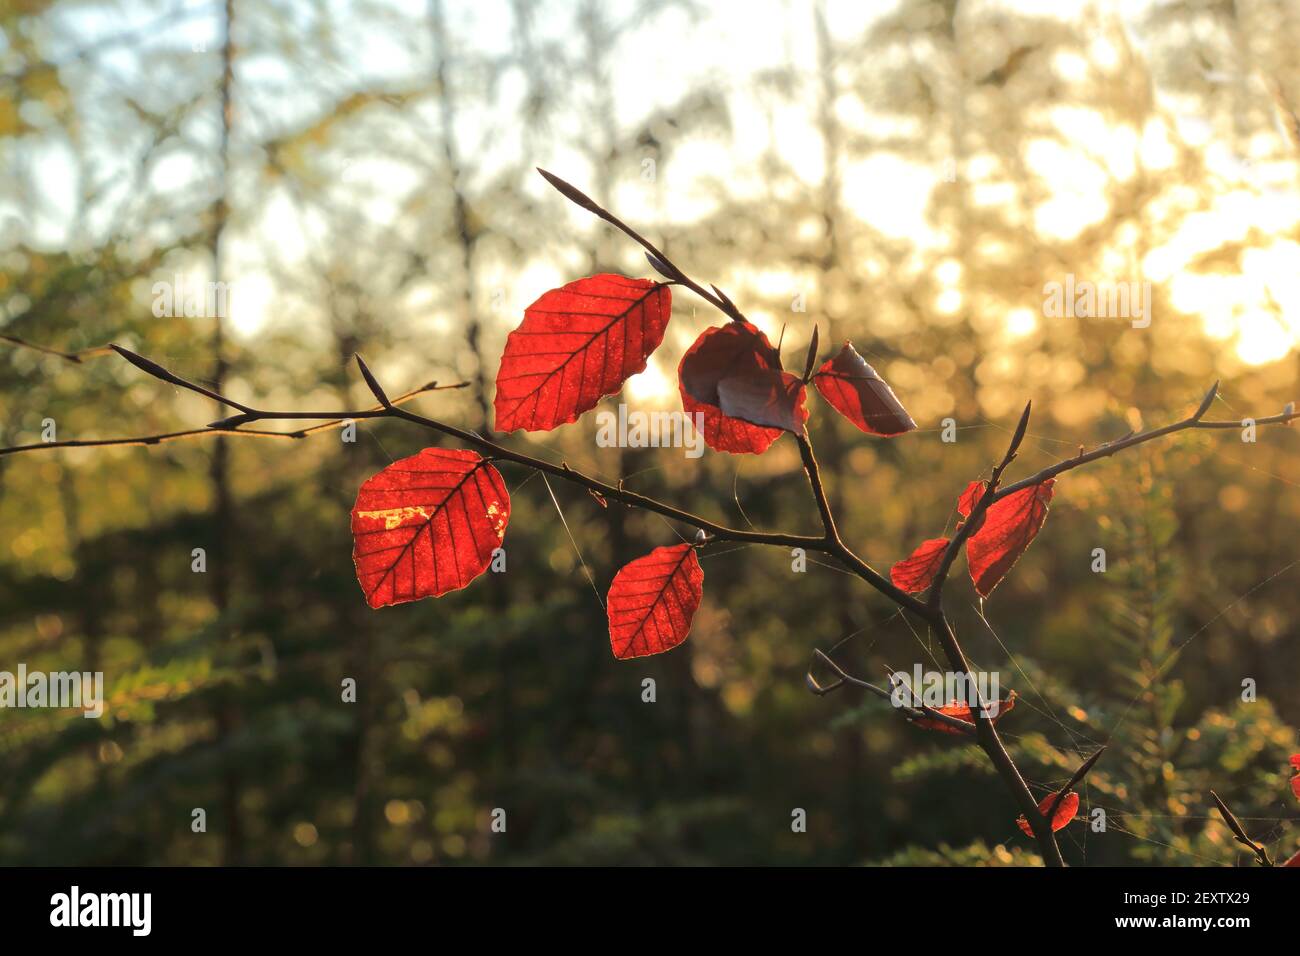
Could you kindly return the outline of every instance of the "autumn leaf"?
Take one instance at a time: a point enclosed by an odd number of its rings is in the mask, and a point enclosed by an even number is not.
[[[924,541],[909,557],[891,567],[891,581],[898,587],[908,593],[919,593],[930,586],[942,563],[942,558],[950,538],[936,538]],[[986,487],[986,482],[979,480],[970,483],[958,498],[957,511],[962,518],[967,518],[982,496]]]
[[[628,659],[661,653],[679,645],[686,639],[702,597],[703,573],[692,546],[688,543],[656,549],[624,566],[615,577],[607,595],[607,610],[612,651],[617,659]]]
[[[938,713],[966,722],[974,731],[974,725],[971,708],[968,704],[955,702],[940,708],[930,708]],[[911,719],[911,723],[918,727],[955,735],[962,735],[962,731],[945,722],[925,716]],[[985,709],[991,713],[988,719],[995,724],[1014,708],[1017,696],[1013,690],[1007,698],[996,703],[996,709],[992,704]]]
[[[352,511],[353,555],[358,580],[369,605],[374,608],[438,596],[465,586],[488,568],[494,550],[501,546],[510,514],[510,498],[500,474],[489,462],[473,451],[429,448],[392,464],[363,482]]]
[[[893,565],[890,572],[891,581],[897,587],[910,594],[919,593],[929,587],[941,564],[944,552],[950,541],[947,537],[926,540],[907,558]]]
[[[1280,865],[1283,867],[1300,867],[1300,852],[1297,852],[1285,862]]]
[[[966,547],[968,567],[977,592],[983,597],[987,597],[1025,551],[1043,525],[1053,493],[1054,479],[1048,480],[1013,493],[997,501],[986,510],[982,526],[968,539]]]
[[[854,348],[850,342],[846,342],[838,354],[823,364],[813,378],[815,386],[829,404],[862,431],[874,435],[889,437],[915,429],[916,424],[905,410],[890,387]]]
[[[685,354],[679,365],[679,388],[685,412],[693,418],[698,412],[703,415],[705,441],[713,449],[733,453],[761,454],[783,433],[783,428],[761,425],[727,414],[720,391],[723,382],[731,400],[744,407],[741,395],[753,388],[745,383],[746,376],[770,371],[781,372],[780,357],[763,332],[745,320],[705,330]],[[808,413],[802,408],[804,388],[791,395],[793,406],[787,409],[788,421],[805,421]]]
[[[1290,761],[1292,768],[1298,773],[1290,781],[1293,792],[1297,799],[1300,800],[1300,754],[1291,755]]]
[[[971,512],[981,499],[986,489],[986,483],[980,479],[971,482],[959,497],[957,507],[958,514],[963,518],[968,518]]]
[[[1062,798],[1056,812],[1051,821],[1051,831],[1056,832],[1068,825],[1074,818],[1078,810],[1080,799],[1077,793],[1071,791]],[[1044,798],[1038,805],[1039,813],[1047,814],[1056,798],[1057,794],[1053,793]],[[1033,830],[1023,814],[1016,821],[1021,830],[1028,836],[1033,837]]]
[[[498,375],[495,403],[496,426],[499,431],[546,431],[575,420],[607,395],[618,393],[627,378],[645,369],[648,357],[661,344],[671,311],[671,295],[668,285],[608,273],[581,279],[546,293],[525,310],[524,322],[508,336]]]

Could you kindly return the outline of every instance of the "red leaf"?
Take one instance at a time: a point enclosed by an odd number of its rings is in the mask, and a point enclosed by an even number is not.
[[[803,432],[808,415],[804,402],[805,388],[800,379],[790,373],[772,369],[759,369],[721,379],[717,386],[721,410],[725,415],[757,425],[777,428],[797,434]]]
[[[679,366],[679,388],[685,412],[693,417],[698,411],[704,415],[704,439],[712,449],[734,453],[763,453],[782,433],[782,429],[759,425],[727,415],[722,407],[719,385],[723,380],[741,378],[750,373],[782,369],[779,356],[763,332],[748,322],[731,322],[724,326],[706,329],[684,355]]]
[[[608,592],[607,609],[612,650],[617,659],[628,659],[662,653],[682,643],[686,638],[702,597],[703,574],[692,545],[682,544],[669,547],[660,547],[624,566],[616,575]]]
[[[996,502],[985,511],[984,524],[967,541],[968,568],[977,591],[983,598],[989,595],[1031,543],[1045,520],[1053,492],[1054,478],[1014,493]]]
[[[926,540],[907,558],[897,563],[891,568],[890,575],[892,583],[897,587],[910,594],[919,593],[929,587],[941,564],[944,551],[950,542],[947,537]]]
[[[985,491],[986,483],[980,479],[970,483],[960,496],[957,506],[957,511],[961,517],[968,518],[972,510],[978,503]]]
[[[494,550],[501,545],[510,514],[510,499],[500,474],[491,464],[473,451],[430,448],[393,463],[363,483],[352,511],[353,554],[358,580],[371,608],[404,603],[462,588],[488,568]]]
[[[576,420],[584,412],[594,407],[602,397],[617,393],[627,378],[645,369],[648,356],[660,345],[671,313],[671,294],[667,285],[608,273],[581,279],[546,293],[525,310],[523,323],[508,336],[498,376],[495,406],[497,430],[507,432],[522,428],[529,431],[545,431]]]
[[[1298,852],[1280,866],[1284,867],[1300,867],[1300,852]]]
[[[1293,769],[1300,773],[1300,753],[1290,756],[1290,763]]]
[[[941,714],[961,720],[971,725],[972,732],[974,725],[970,705],[953,701],[952,704],[938,708],[930,708]],[[955,735],[962,735],[962,731],[944,722],[927,717],[921,717],[911,720],[914,726]],[[1014,708],[1017,695],[1013,690],[1006,699],[999,701],[996,711],[989,719],[995,724]]]
[[[1291,786],[1297,799],[1300,800],[1300,753],[1290,756],[1290,763],[1293,769],[1297,771],[1297,775],[1291,779]]]
[[[1078,810],[1080,800],[1078,794],[1070,791],[1062,800],[1051,822],[1051,828],[1054,833],[1068,825],[1074,818]],[[1049,811],[1057,795],[1053,793],[1043,799],[1038,806],[1040,813],[1045,814]],[[1025,834],[1033,838],[1033,831],[1023,813],[1017,820],[1017,824]]]
[[[813,379],[815,385],[826,401],[861,430],[865,433],[889,437],[915,429],[917,425],[906,412],[890,387],[853,347],[850,342],[846,342],[839,353],[821,366]]]

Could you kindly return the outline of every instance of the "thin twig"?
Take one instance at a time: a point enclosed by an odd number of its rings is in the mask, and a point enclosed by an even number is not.
[[[142,436],[121,438],[54,441],[0,448],[0,456],[24,452],[64,448],[123,446],[148,446],[164,444],[174,441],[217,435],[236,437],[300,440],[323,431],[341,427],[349,421],[359,417],[367,417],[383,409],[377,407],[339,417],[334,413],[329,416],[330,420],[305,428],[289,432],[281,432],[214,426]],[[404,404],[427,392],[465,388],[468,383],[445,385],[432,382],[405,393],[390,401],[393,406]]]
[[[910,689],[913,705],[901,705],[895,702],[894,696],[890,691],[850,674],[820,649],[814,649],[814,656],[837,675],[837,680],[831,684],[822,684],[815,679],[810,670],[806,675],[806,682],[813,693],[823,696],[846,684],[861,688],[888,702],[908,720],[930,719],[948,726],[962,735],[973,736],[976,729],[972,723],[940,712],[920,701]]]
[[[0,340],[20,348],[24,348],[60,358],[70,363],[81,364],[84,358],[111,354],[112,350],[109,346],[92,347],[71,352],[56,349],[42,345],[8,334],[0,334]]]
[[[1243,427],[1243,422],[1202,420],[1217,392],[1218,381],[1211,388],[1196,411],[1180,421],[1106,443],[1089,452],[1084,452],[1042,470],[1031,476],[1004,487],[994,496],[994,502],[1021,490],[1041,483],[1080,466],[1115,454],[1120,451],[1184,430],[1206,429],[1210,430],[1239,429]],[[1275,415],[1251,419],[1256,426],[1282,424],[1288,424],[1300,418],[1300,412],[1291,409]]]
[[[1210,795],[1226,825],[1233,833],[1236,841],[1249,848],[1255,855],[1258,861],[1262,866],[1271,867],[1275,865],[1266,848],[1252,840],[1239,820],[1216,793],[1211,789]]]
[[[1065,796],[1075,788],[1087,775],[1100,758],[1106,749],[1104,744],[1079,766],[1065,786],[1060,789],[1048,810],[1043,816],[1049,826]]]
[[[638,232],[575,187],[559,177],[539,167],[537,171],[558,191],[572,202],[615,227],[644,248],[649,255],[651,265],[672,281],[686,286],[735,321],[746,321],[743,315],[730,299],[714,285],[712,293],[690,278],[656,246]]]

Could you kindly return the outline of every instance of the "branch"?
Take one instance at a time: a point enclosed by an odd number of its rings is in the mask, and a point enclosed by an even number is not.
[[[898,605],[919,614],[926,608],[920,601],[898,588],[886,577],[877,572],[850,550],[840,537],[825,493],[818,466],[805,430],[803,434],[795,434],[805,471],[812,486],[825,532],[825,538],[817,549],[836,557],[855,574]],[[644,248],[650,265],[672,282],[684,285],[709,302],[734,321],[747,322],[746,318],[727,295],[714,284],[711,293],[689,277],[656,246],[635,230],[574,186],[550,172],[539,167],[537,171],[558,191],[572,202],[615,227]],[[812,362],[810,349],[809,368]]]
[[[1186,418],[1174,423],[1105,443],[1090,452],[1082,452],[1074,457],[1050,466],[1031,476],[1004,487],[994,497],[994,501],[1096,460],[1108,457],[1126,449],[1184,430],[1205,429],[1210,430],[1233,429],[1244,427],[1241,422],[1227,421],[1204,421],[1203,417],[1216,397],[1219,384],[1217,380],[1207,393],[1197,410]],[[1289,424],[1300,417],[1291,404],[1281,414],[1251,419],[1256,425]]]
[[[717,286],[712,286],[712,292],[706,290],[682,271],[656,246],[613,214],[572,185],[539,166],[536,171],[558,191],[572,202],[618,229],[646,250],[648,260],[653,267],[672,282],[680,284],[690,289],[735,321],[748,321],[730,299]]]
[[[464,382],[448,386],[429,385],[390,401],[390,405],[352,411],[332,410],[325,411],[267,410],[251,407],[178,376],[151,360],[119,346],[110,347],[141,370],[160,380],[201,394],[219,403],[239,410],[239,414],[211,423],[206,429],[186,431],[183,435],[281,435],[293,437],[341,425],[347,420],[397,418],[449,435],[481,450],[494,459],[513,462],[585,487],[603,496],[664,515],[700,529],[717,539],[803,548],[834,554],[836,549],[823,537],[747,531],[720,525],[643,495],[601,481],[574,470],[564,463],[557,465],[510,449],[457,426],[411,413],[397,405],[425,391],[466,387]],[[242,429],[243,425],[269,420],[308,420],[326,419],[326,424],[294,433],[260,433]],[[74,444],[53,442],[0,449],[0,455],[66,446]],[[106,440],[95,443],[151,444],[168,436],[145,436],[136,438]]]
[[[113,349],[109,346],[100,346],[83,349],[72,352],[64,351],[37,344],[10,334],[0,334],[0,340],[20,348],[24,348],[60,358],[70,363],[81,364],[84,358],[110,354]]]
[[[1210,794],[1220,815],[1226,824],[1233,833],[1236,841],[1247,847],[1255,854],[1258,861],[1262,866],[1271,867],[1275,865],[1265,847],[1257,843],[1250,838],[1242,824],[1217,794],[1211,789]]]
[[[1066,785],[1058,791],[1055,798],[1046,813],[1042,815],[1049,826],[1065,796],[1075,788],[1087,775],[1106,749],[1106,745],[1103,745],[1091,755],[1074,773]]]
[[[837,542],[841,540],[838,532],[831,507],[825,491],[818,464],[806,431],[795,435],[798,445],[805,472],[810,482],[827,537],[831,540]]]
[[[963,735],[974,736],[975,728],[970,722],[937,711],[922,702],[910,691],[914,706],[896,704],[890,691],[849,674],[820,649],[814,649],[814,656],[837,675],[837,680],[831,684],[820,684],[809,671],[804,675],[809,689],[818,696],[825,696],[846,683],[861,688],[887,701],[908,720],[927,718],[946,725]]]
[[[938,606],[941,599],[942,586],[961,548],[978,527],[989,507],[1001,499],[1091,462],[1108,457],[1126,449],[1185,430],[1216,430],[1241,428],[1243,423],[1232,421],[1205,421],[1204,417],[1217,395],[1219,384],[1217,380],[1206,393],[1197,409],[1189,416],[1176,422],[1109,442],[1043,469],[1031,476],[1000,487],[1002,474],[1015,457],[1026,432],[1032,404],[1027,405],[1003,459],[994,469],[983,495],[946,547],[939,569],[929,587],[929,606]],[[1281,414],[1251,419],[1257,425],[1289,424],[1300,418],[1293,404],[1288,404]]]
[[[62,448],[124,446],[148,446],[164,444],[175,441],[215,435],[240,437],[300,440],[321,432],[340,427],[359,417],[370,417],[383,407],[376,406],[366,410],[349,413],[332,413],[329,420],[317,425],[288,432],[269,431],[214,425],[202,428],[123,438],[55,441],[0,448],[0,457],[17,453]],[[407,392],[390,401],[392,405],[401,405],[427,392],[467,388],[468,382],[445,385],[431,382]]]
[[[980,526],[987,511],[998,497],[996,493],[1002,474],[1015,458],[1026,433],[1032,410],[1032,402],[1028,402],[1025,407],[1020,420],[1001,462],[993,468],[990,478],[980,499],[971,509],[966,521],[961,524],[946,548],[939,568],[930,585],[929,606],[937,609],[941,604],[943,584],[961,548],[973,532]]]

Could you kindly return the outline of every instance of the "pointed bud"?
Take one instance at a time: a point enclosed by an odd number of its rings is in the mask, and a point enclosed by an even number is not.
[[[360,354],[356,354],[355,359],[362,375],[368,386],[380,404],[387,408],[392,408],[393,406],[376,379],[371,372]]]
[[[1032,407],[1032,400],[1026,404],[1018,425],[1009,446],[1003,462],[1008,462],[1017,455],[1018,450],[1024,439],[1030,419]]]
[[[739,311],[729,297],[720,289],[715,284],[710,284],[710,287],[733,317],[739,315]]]
[[[153,376],[166,381],[173,381],[175,377],[163,367],[152,361],[142,356],[116,344],[111,344],[110,348],[138,368]]]
[[[1193,419],[1198,421],[1207,413],[1216,397],[1220,382],[1216,380],[1207,392],[1195,414],[1193,415]]]
[[[538,166],[537,170],[554,188],[571,201],[585,209],[594,213],[601,213],[605,211],[585,194],[562,179]]]
[[[811,338],[807,354],[805,369],[802,380],[807,384],[811,379],[816,362],[819,340],[819,328],[815,324]]]
[[[653,269],[666,279],[675,282],[678,278],[671,267],[661,259],[647,251],[645,257]]]

